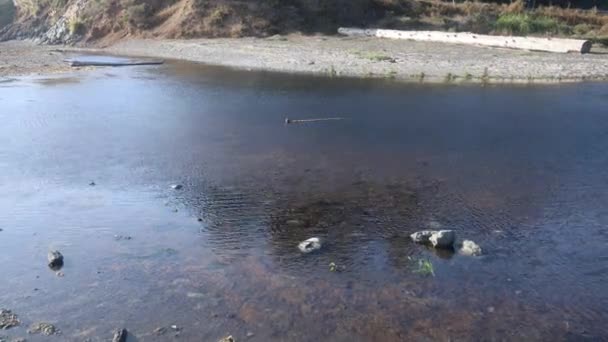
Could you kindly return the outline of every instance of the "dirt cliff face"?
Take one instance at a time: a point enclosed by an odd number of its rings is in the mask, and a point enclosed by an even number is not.
[[[103,45],[128,36],[152,38],[227,37],[254,36],[264,36],[295,31],[310,32],[334,32],[339,25],[364,25],[390,13],[406,12],[410,9],[406,5],[410,0],[391,1],[377,0],[266,0],[250,1],[228,0],[27,0],[14,0],[15,9],[14,22],[0,30],[0,37],[4,39],[21,38],[37,38],[40,42],[51,43],[94,42]]]

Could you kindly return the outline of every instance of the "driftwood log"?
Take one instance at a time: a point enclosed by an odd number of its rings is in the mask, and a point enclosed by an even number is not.
[[[540,51],[563,53],[573,52],[584,53],[590,52],[592,45],[591,41],[585,40],[554,38],[527,37],[482,35],[465,32],[454,33],[450,32],[430,31],[408,31],[377,29],[339,28],[338,32],[343,35],[350,36],[360,36],[399,39],[429,42],[435,42],[485,46]]]
[[[64,61],[73,67],[96,66],[108,66],[112,67],[125,66],[130,66],[153,65],[159,65],[165,62],[161,60],[145,61],[134,60],[130,61],[107,62],[99,61],[88,61],[68,60]]]

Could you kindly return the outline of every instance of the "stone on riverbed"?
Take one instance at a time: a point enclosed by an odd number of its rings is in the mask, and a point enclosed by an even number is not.
[[[0,309],[0,329],[6,330],[7,329],[20,325],[20,322],[16,314],[13,314],[10,310],[4,309]]]
[[[173,184],[175,185],[171,185],[171,188],[174,190],[179,190],[183,188],[183,185],[179,184]]]
[[[302,242],[298,245],[299,250],[304,253],[309,253],[320,249],[322,245],[321,246],[321,241],[318,237],[314,237],[306,240]]]
[[[422,231],[416,232],[410,235],[411,239],[416,243],[429,244],[436,248],[452,248],[455,240],[455,232],[451,230],[441,230],[437,231],[429,230]]]
[[[113,337],[112,342],[126,342],[127,340],[127,335],[128,333],[126,329],[122,328],[120,329],[115,330]]]
[[[30,326],[29,330],[28,328],[28,333],[33,334],[41,334],[47,336],[49,336],[54,335],[59,333],[59,330],[53,325],[49,323],[41,322],[40,323],[36,323]]]
[[[59,251],[53,250],[54,251],[49,251],[47,256],[48,262],[48,266],[53,269],[58,269],[62,267],[63,265],[63,256]]]
[[[475,243],[474,241],[468,240],[464,240],[461,245],[459,252],[460,254],[468,256],[478,256],[482,254],[482,250],[480,246]]]
[[[236,341],[231,335],[226,337],[225,337],[219,340],[218,342],[236,342]]]

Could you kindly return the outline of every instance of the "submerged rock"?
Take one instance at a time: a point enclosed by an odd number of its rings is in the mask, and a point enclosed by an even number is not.
[[[219,342],[236,342],[236,340],[230,335],[228,336],[223,338],[218,341]]]
[[[28,328],[28,333],[33,334],[41,334],[47,336],[49,336],[54,335],[59,333],[59,330],[53,325],[49,323],[43,322],[39,322],[41,323],[36,323],[30,326],[29,330]]]
[[[429,239],[430,243],[436,248],[452,248],[454,244],[455,240],[455,235],[454,231],[450,230],[439,230],[441,231],[434,232]]]
[[[482,250],[480,246],[475,243],[474,241],[468,240],[464,240],[461,245],[459,251],[460,254],[468,256],[478,256],[482,254]]]
[[[131,236],[125,235],[114,235],[114,239],[117,241],[126,240],[131,240],[132,238]]]
[[[54,251],[49,251],[47,256],[48,262],[48,266],[52,269],[58,269],[62,267],[63,265],[63,256],[59,251],[53,250]]]
[[[7,329],[21,325],[20,324],[20,322],[16,314],[12,313],[10,310],[4,309],[0,309],[0,329],[6,330]]]
[[[410,235],[411,238],[414,242],[419,243],[424,243],[422,244],[428,243],[431,236],[433,235],[434,231],[429,230],[426,230],[422,231],[416,232]]]
[[[321,242],[321,241],[318,237],[314,237],[306,240],[302,242],[298,245],[299,250],[304,253],[309,253],[318,250],[322,247]]]
[[[115,330],[113,337],[112,342],[126,342],[128,333],[126,329],[122,328],[120,329]]]
[[[175,185],[171,185],[171,188],[174,190],[179,190],[183,188],[183,185],[179,184],[173,184]]]

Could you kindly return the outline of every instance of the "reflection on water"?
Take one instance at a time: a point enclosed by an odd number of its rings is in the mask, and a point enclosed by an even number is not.
[[[263,73],[244,73],[190,64],[175,63],[159,67],[109,70],[58,78],[70,82],[26,79],[4,84],[0,91],[0,219],[1,305],[18,314],[23,324],[0,335],[25,337],[27,325],[41,321],[53,323],[62,331],[62,341],[107,340],[114,328],[125,327],[141,340],[213,341],[230,334],[243,341],[474,340],[598,340],[608,338],[608,301],[606,263],[608,259],[608,156],[607,85],[591,84],[556,87],[418,87],[378,81],[300,77]],[[476,258],[437,252],[411,242],[408,237],[413,231],[440,226],[456,230],[459,237],[471,239],[482,245],[484,256]],[[65,257],[64,278],[45,267],[48,249],[59,249]],[[296,244],[314,235],[325,240],[320,252],[301,255]],[[347,120],[285,126],[284,117],[302,119],[343,115]],[[435,277],[413,272],[420,257],[433,262]],[[329,263],[339,264],[341,272],[330,272]],[[169,188],[176,183],[185,185],[180,191]],[[44,340],[39,336],[27,336],[30,341]]]

